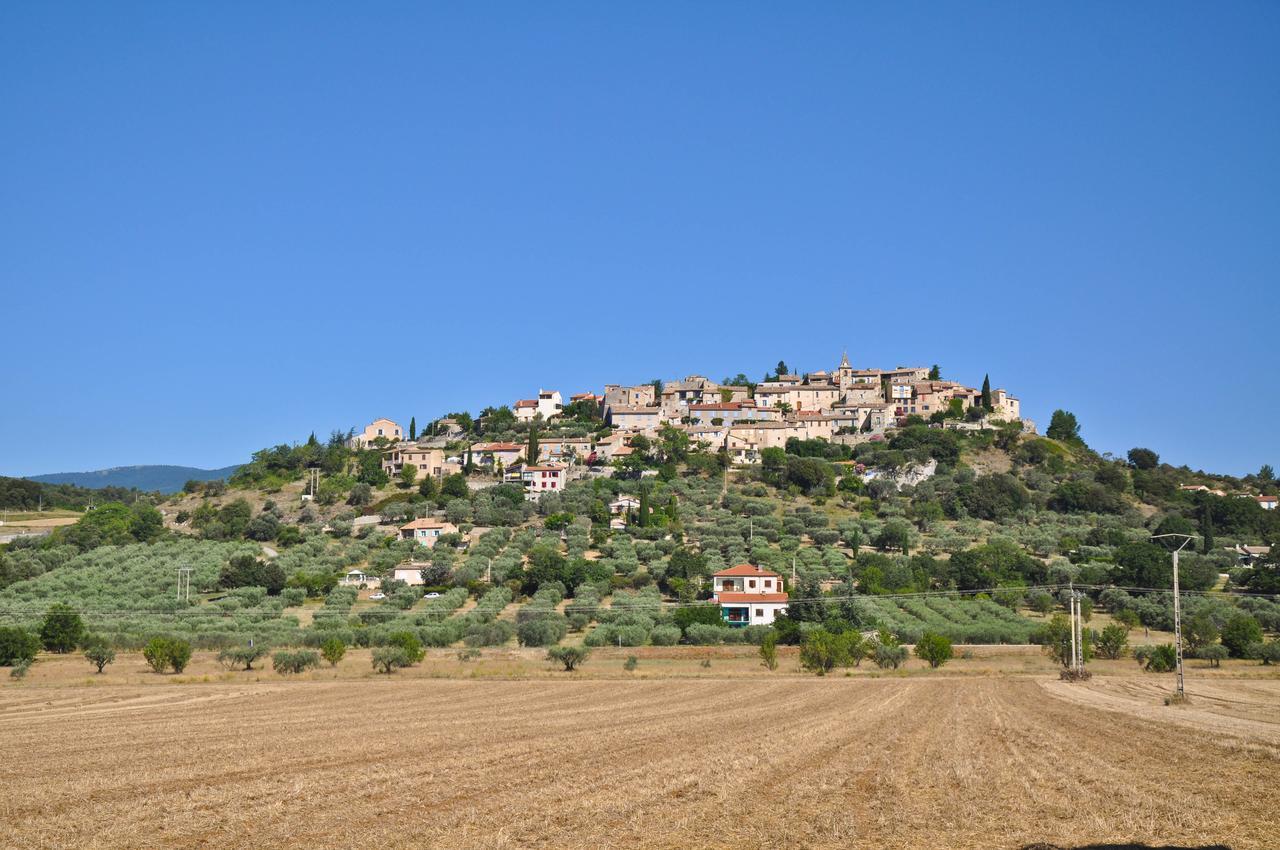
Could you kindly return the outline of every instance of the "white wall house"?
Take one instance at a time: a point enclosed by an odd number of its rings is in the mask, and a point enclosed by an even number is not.
[[[457,533],[457,527],[450,522],[426,518],[421,518],[412,521],[400,527],[399,534],[401,539],[414,540],[420,544],[432,549],[441,535]]]
[[[772,624],[777,616],[787,610],[788,598],[781,575],[758,566],[743,563],[718,572],[713,576],[714,599],[720,604],[723,619],[726,624],[733,626],[762,625]]]

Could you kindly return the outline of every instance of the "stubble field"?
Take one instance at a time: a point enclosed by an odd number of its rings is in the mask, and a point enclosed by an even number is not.
[[[763,847],[1016,848],[1042,841],[1065,847],[1111,842],[1262,848],[1276,846],[1280,764],[1280,680],[1215,678],[1189,707],[1165,708],[1159,700],[1165,682],[1137,676],[1098,677],[1089,685],[1066,686],[1042,675],[780,678],[743,678],[466,680],[417,678],[114,685],[52,684],[0,688],[0,846],[36,848],[482,848]]]

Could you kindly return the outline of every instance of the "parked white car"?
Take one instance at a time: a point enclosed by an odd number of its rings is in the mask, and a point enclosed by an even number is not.
[[[371,600],[382,600],[386,598],[386,594],[379,592],[370,595],[369,598]]]
[[[441,595],[437,592],[429,592],[424,595],[424,598],[430,599],[437,598]]]

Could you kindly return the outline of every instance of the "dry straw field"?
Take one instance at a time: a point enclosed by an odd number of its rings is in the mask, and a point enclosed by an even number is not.
[[[1108,676],[1070,687],[1043,675],[923,675],[818,679],[787,675],[631,679],[591,676],[515,679],[324,677],[289,682],[268,674],[179,683],[86,685],[83,678],[0,686],[0,846],[29,848],[488,848],[761,847],[1016,848],[1042,841],[1067,848],[1108,841],[1266,849],[1280,844],[1280,679],[1223,677],[1196,683],[1200,694],[1191,705],[1168,709],[1159,702],[1168,677]]]

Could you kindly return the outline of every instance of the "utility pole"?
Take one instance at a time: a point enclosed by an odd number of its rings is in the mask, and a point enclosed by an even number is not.
[[[1183,662],[1183,650],[1181,634],[1179,578],[1179,554],[1181,550],[1198,536],[1174,533],[1155,535],[1150,539],[1155,539],[1172,537],[1183,538],[1182,543],[1172,551],[1172,579],[1174,623],[1176,662],[1176,678],[1175,697],[1180,700],[1185,698]]]
[[[184,601],[190,601],[191,579],[193,568],[188,566],[183,566],[178,568],[178,579],[177,600],[181,602]]]
[[[1071,669],[1078,672],[1077,659],[1076,616],[1076,599],[1074,591],[1070,591],[1069,599],[1071,656]]]
[[[488,560],[488,565],[486,571],[486,577],[485,579],[486,583],[492,584],[492,556]]]

